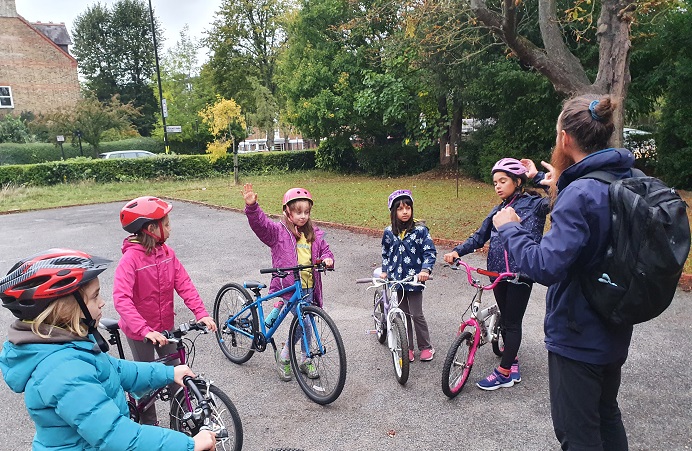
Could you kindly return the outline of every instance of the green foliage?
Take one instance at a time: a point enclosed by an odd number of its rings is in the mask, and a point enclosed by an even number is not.
[[[64,161],[57,161],[37,164],[0,166],[0,185],[35,186],[92,181],[101,183],[143,180],[172,179],[192,179],[209,177],[213,175],[233,173],[233,155],[226,155],[212,163],[208,156],[174,155],[162,155],[155,158],[121,159],[96,160],[80,157]],[[270,173],[286,171],[305,170],[314,168],[314,151],[301,151],[297,152],[270,152],[239,155],[239,168],[244,173]]]
[[[154,48],[150,20],[149,8],[143,0],[118,0],[111,9],[99,3],[90,7],[75,20],[72,36],[75,43],[72,50],[79,63],[79,70],[84,78],[87,91],[102,102],[108,102],[115,95],[119,95],[123,103],[132,103],[142,115],[129,118],[142,136],[149,136],[153,129],[158,108],[152,87],[152,78],[155,72]],[[157,24],[155,24],[159,47],[162,34]]]
[[[8,114],[1,118],[0,119],[0,143],[5,143],[9,142],[14,143],[27,143],[33,141],[32,137],[25,123],[22,119],[11,114]]]
[[[316,167],[322,169],[330,171],[347,172],[355,172],[358,167],[354,148],[347,137],[339,136],[324,139],[318,146],[316,157]]]
[[[59,147],[54,143],[39,143],[19,144],[5,143],[0,145],[0,165],[16,165],[41,163],[62,160],[62,154]],[[163,143],[153,138],[140,138],[100,143],[99,152],[107,152],[121,150],[146,150],[155,153],[163,153]],[[76,137],[72,137],[74,141],[64,143],[63,148],[67,159],[81,156]],[[93,149],[89,144],[83,142],[83,155],[93,155]],[[65,137],[69,140],[70,136]]]
[[[420,151],[416,146],[408,146],[393,144],[392,145],[376,146],[365,146],[358,149],[356,153],[357,161],[361,171],[369,175],[396,176],[418,174],[432,169],[437,165],[438,157],[438,150],[434,145]]]

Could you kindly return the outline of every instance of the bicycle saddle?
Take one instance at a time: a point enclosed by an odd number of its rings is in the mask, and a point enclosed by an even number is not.
[[[110,318],[104,318],[106,317],[100,319],[100,325],[109,331],[115,331],[119,329],[118,322],[118,320]]]
[[[260,282],[256,281],[244,281],[243,284],[244,288],[248,289],[252,289],[256,288],[261,289],[266,288],[266,285]]]

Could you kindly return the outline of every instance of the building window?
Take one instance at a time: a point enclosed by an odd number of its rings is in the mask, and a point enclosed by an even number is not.
[[[11,89],[9,86],[0,86],[0,108],[14,108],[13,103]]]

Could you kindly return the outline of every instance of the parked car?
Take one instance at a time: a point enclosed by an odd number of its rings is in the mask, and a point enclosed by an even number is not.
[[[99,154],[99,158],[105,159],[122,158],[135,158],[152,157],[157,155],[149,151],[139,150],[126,150],[124,151],[116,151],[101,153]]]

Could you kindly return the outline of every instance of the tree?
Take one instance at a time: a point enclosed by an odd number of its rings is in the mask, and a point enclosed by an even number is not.
[[[200,76],[200,69],[197,59],[197,52],[200,44],[189,36],[189,27],[185,25],[176,44],[166,54],[161,62],[161,75],[163,96],[167,99],[168,115],[168,123],[182,126],[182,132],[168,135],[168,141],[194,143],[200,146],[209,142],[213,138],[205,126],[200,126],[199,111],[215,101],[211,87],[206,78]],[[154,134],[163,136],[163,130],[161,125]]]
[[[286,9],[285,0],[224,0],[206,42],[214,54],[208,64],[217,92],[223,96],[236,99],[245,111],[254,115],[260,122],[254,124],[262,127],[266,133],[268,149],[273,147],[274,132],[279,113],[275,75],[278,54],[284,39],[284,33],[281,23]],[[261,93],[257,94],[257,87],[261,87]]]
[[[71,135],[75,130],[80,130],[82,134],[82,140],[92,145],[94,152],[94,157],[98,157],[100,143],[105,133],[112,129],[125,130],[131,127],[132,119],[140,114],[132,104],[122,104],[116,95],[106,104],[102,103],[92,96],[82,99],[71,109],[62,109],[45,116],[43,120],[54,132],[54,134]]]
[[[112,11],[99,3],[90,7],[82,14],[77,17],[72,33],[75,41],[73,52],[79,63],[79,70],[84,78],[87,92],[102,102],[108,102],[116,93],[124,103],[132,103],[142,114],[133,120],[136,127],[141,135],[149,136],[153,130],[158,107],[152,86],[152,78],[155,72],[155,57],[148,6],[141,0],[120,0],[113,5]],[[160,46],[162,41],[160,28],[156,25],[157,41]]]
[[[241,109],[233,99],[227,99],[217,96],[217,100],[213,105],[209,105],[198,113],[202,120],[209,128],[215,140],[207,145],[207,153],[211,154],[211,158],[215,160],[224,155],[231,144],[235,145],[246,137],[246,123],[241,113]]]

